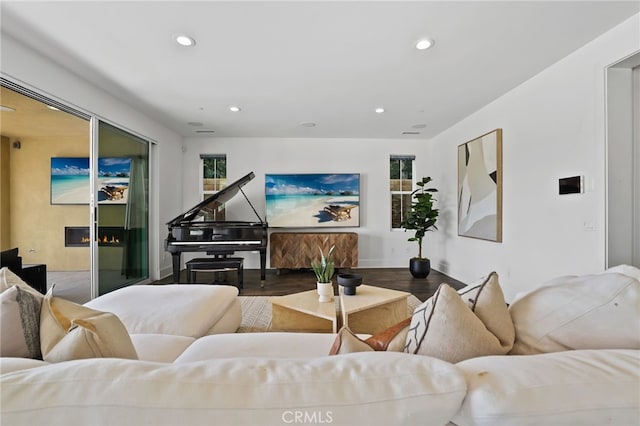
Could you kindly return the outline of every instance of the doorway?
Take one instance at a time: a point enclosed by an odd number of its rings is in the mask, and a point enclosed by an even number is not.
[[[149,281],[148,219],[149,211],[149,142],[131,133],[2,78],[1,82],[0,149],[0,246],[3,250],[18,247],[24,264],[46,265],[47,287],[55,286],[54,294],[79,303],[84,303],[96,296],[124,286]]]
[[[606,263],[608,267],[624,264],[632,265],[640,268],[640,52],[629,57],[609,67],[606,74],[607,130],[606,196],[607,202],[606,239]]]

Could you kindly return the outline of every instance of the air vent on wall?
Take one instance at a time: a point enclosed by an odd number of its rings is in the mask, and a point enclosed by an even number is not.
[[[422,133],[415,131],[414,131],[403,131],[402,134],[405,135],[418,135]]]
[[[215,131],[213,130],[197,130],[194,132],[202,134],[206,134],[215,133]]]

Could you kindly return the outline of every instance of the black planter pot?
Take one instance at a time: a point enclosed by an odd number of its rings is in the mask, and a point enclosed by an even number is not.
[[[414,278],[425,278],[429,275],[430,271],[430,260],[425,258],[410,258],[410,272]]]

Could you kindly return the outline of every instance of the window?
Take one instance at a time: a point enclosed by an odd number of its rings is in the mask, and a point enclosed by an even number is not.
[[[203,200],[218,192],[222,189],[226,187],[227,182],[226,159],[226,155],[222,154],[208,155],[200,154],[201,162],[201,191]],[[217,220],[224,220],[224,207],[218,209],[217,214]]]
[[[401,228],[401,224],[410,208],[411,202],[411,194],[414,187],[413,171],[415,156],[398,156],[392,155],[390,158],[390,182],[391,204],[391,225],[392,229],[397,229]]]
[[[227,183],[226,174],[226,155],[202,155],[200,156],[202,163],[202,189],[203,199],[204,199],[216,193],[225,187]]]

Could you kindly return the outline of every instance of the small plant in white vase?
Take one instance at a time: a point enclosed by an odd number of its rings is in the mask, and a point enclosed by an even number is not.
[[[333,285],[331,279],[335,270],[335,265],[331,257],[336,246],[332,246],[326,255],[323,253],[321,248],[319,248],[320,254],[320,261],[312,261],[311,265],[317,279],[317,290],[319,297],[319,302],[329,302],[333,300],[334,291],[333,290]]]

